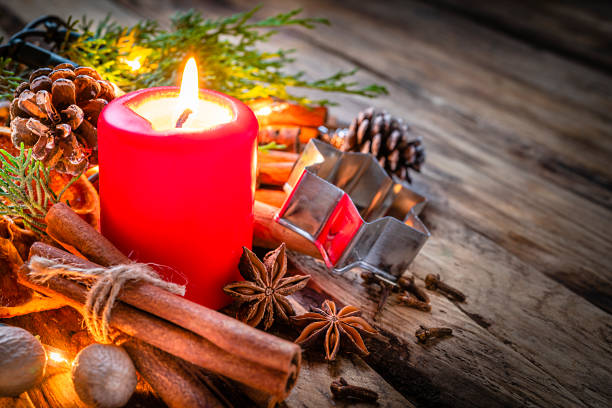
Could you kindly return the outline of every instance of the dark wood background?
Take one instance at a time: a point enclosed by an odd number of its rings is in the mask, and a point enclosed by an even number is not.
[[[415,188],[431,200],[422,218],[433,234],[410,270],[421,279],[428,273],[440,273],[447,281],[468,293],[467,303],[459,304],[434,295],[432,314],[404,308],[393,299],[375,324],[389,340],[371,345],[372,355],[364,360],[356,357],[343,358],[334,366],[308,361],[287,406],[329,406],[329,378],[340,375],[376,388],[385,395],[380,405],[479,407],[511,406],[604,407],[612,406],[612,169],[612,3],[606,2],[478,0],[386,1],[265,0],[261,16],[303,6],[305,15],[329,17],[333,25],[312,30],[288,29],[271,39],[269,47],[297,48],[295,68],[320,77],[342,69],[359,68],[358,81],[387,85],[390,95],[373,101],[353,96],[329,95],[341,105],[331,112],[346,122],[371,103],[406,119],[423,137],[429,156],[422,174],[415,177]],[[132,23],[147,16],[165,22],[175,11],[195,8],[212,17],[246,10],[255,4],[246,0],[133,0],[103,0],[75,2],[70,0],[0,1],[0,30],[10,35],[26,22],[45,13],[103,18],[109,11],[120,23]],[[377,301],[355,275],[333,276],[311,265],[319,292],[298,300],[304,306],[326,296],[361,306],[370,319]],[[416,344],[414,333],[419,324],[452,326],[455,337],[424,347]],[[307,257],[292,257],[300,265],[313,264]]]

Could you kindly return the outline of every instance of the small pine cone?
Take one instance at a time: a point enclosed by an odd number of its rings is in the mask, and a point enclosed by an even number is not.
[[[28,81],[19,85],[15,92],[15,97],[10,106],[11,128],[12,143],[18,148],[22,142],[28,148],[32,148],[34,158],[43,162],[48,168],[74,175],[78,174],[91,163],[97,163],[97,122],[99,114],[106,104],[115,97],[113,86],[107,81],[103,80],[94,69],[86,67],[76,68],[69,64],[61,64],[53,68],[41,68],[32,72]]]
[[[410,127],[401,120],[385,112],[376,112],[373,107],[360,112],[348,128],[339,129],[332,133],[321,131],[319,138],[343,151],[370,153],[375,157],[390,176],[394,175],[411,183],[409,168],[419,172],[425,160],[425,152],[421,138],[413,135]]]

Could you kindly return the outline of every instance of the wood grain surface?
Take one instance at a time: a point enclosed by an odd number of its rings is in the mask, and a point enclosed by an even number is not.
[[[374,323],[385,339],[368,339],[369,357],[343,356],[335,367],[308,357],[298,384],[285,405],[318,407],[330,400],[328,382],[340,371],[349,381],[358,379],[386,394],[381,406],[492,407],[502,406],[605,407],[612,405],[612,211],[612,102],[610,6],[600,2],[493,2],[438,0],[431,2],[394,0],[382,2],[305,0],[264,0],[260,17],[302,6],[305,15],[328,17],[333,24],[312,30],[284,29],[265,46],[297,49],[293,70],[305,70],[311,77],[329,75],[340,69],[361,68],[355,77],[361,82],[387,85],[390,95],[373,100],[340,94],[327,96],[340,104],[330,111],[342,121],[350,121],[361,109],[371,104],[404,118],[424,140],[428,156],[423,173],[414,177],[414,188],[431,199],[421,218],[433,234],[410,268],[420,286],[426,274],[435,272],[468,295],[467,303],[454,303],[433,293],[431,314],[404,307],[393,297]],[[17,18],[25,22],[46,13],[103,18],[108,13],[125,25],[145,17],[159,19],[165,26],[176,11],[196,8],[211,17],[228,15],[254,6],[248,0],[98,0],[93,4],[63,0],[25,0],[0,4],[16,18],[0,20],[0,30],[11,34]],[[295,304],[307,309],[327,298],[360,306],[371,322],[377,299],[375,290],[363,286],[358,274],[333,275],[312,258],[292,253],[293,271],[313,274],[312,285],[294,297]],[[452,327],[455,336],[425,346],[417,344],[414,332],[420,325]],[[33,399],[46,397],[30,392]]]

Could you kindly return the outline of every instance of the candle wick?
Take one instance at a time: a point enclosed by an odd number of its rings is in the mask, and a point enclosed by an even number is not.
[[[175,126],[175,128],[182,128],[182,127],[188,118],[191,113],[192,115],[193,111],[190,109],[188,108],[184,110],[177,120]]]

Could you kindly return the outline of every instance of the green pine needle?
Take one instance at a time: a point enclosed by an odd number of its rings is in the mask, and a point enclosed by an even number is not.
[[[4,149],[0,149],[0,215],[5,215],[17,219],[21,219],[26,227],[40,235],[44,235],[46,227],[44,219],[48,208],[55,203],[60,202],[64,193],[81,175],[75,176],[58,194],[54,193],[50,187],[50,180],[49,171],[42,162],[33,159],[31,149],[25,149],[22,143],[19,155],[15,157]]]

